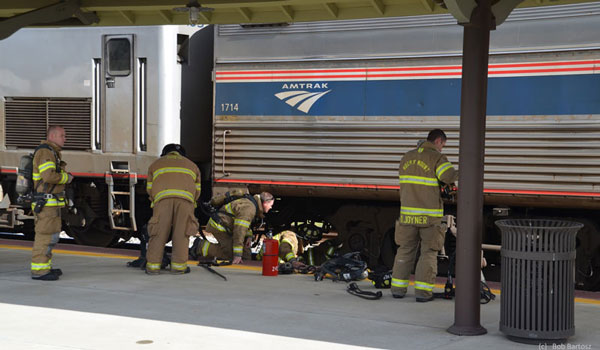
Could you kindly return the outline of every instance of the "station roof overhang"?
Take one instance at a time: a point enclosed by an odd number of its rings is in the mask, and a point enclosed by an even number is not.
[[[451,12],[460,24],[468,22],[470,13],[476,5],[476,0],[198,0],[10,0],[0,1],[0,40],[23,27],[48,26],[81,26],[85,25],[104,26],[163,25],[176,24],[182,25],[193,24],[226,24],[230,23],[251,24],[263,24],[387,17],[427,15]],[[514,7],[536,7],[587,2],[594,2],[590,0],[492,0],[497,26],[501,23]]]

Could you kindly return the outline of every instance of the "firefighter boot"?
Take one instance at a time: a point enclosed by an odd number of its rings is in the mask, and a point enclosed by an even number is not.
[[[201,246],[204,241],[202,238],[198,237],[194,240],[194,241],[191,247],[190,249],[189,247],[189,259],[192,260],[198,260],[199,256],[198,252],[198,248]]]
[[[49,281],[59,280],[59,275],[56,273],[52,271],[51,271],[46,274],[38,276],[32,276],[32,279],[36,280]]]

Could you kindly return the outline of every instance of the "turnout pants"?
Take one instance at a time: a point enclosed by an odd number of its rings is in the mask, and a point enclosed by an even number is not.
[[[198,222],[194,215],[194,204],[186,199],[176,198],[164,198],[155,204],[152,217],[148,223],[148,230],[149,238],[146,258],[147,262],[146,268],[150,271],[159,271],[161,266],[164,251],[164,247],[168,240],[172,229],[172,244],[171,271],[178,272],[186,270],[187,266],[189,242],[189,236],[194,235],[198,229]]]
[[[40,213],[35,214],[35,237],[32,251],[31,270],[32,276],[40,276],[49,273],[52,266],[51,260],[53,247],[58,243],[60,234],[62,228],[61,217],[61,207],[44,207]]]
[[[214,228],[214,227],[207,225],[206,231],[210,232],[218,242],[217,244],[205,240],[200,244],[198,246],[196,254],[199,256],[206,258],[213,258],[215,257],[220,260],[233,260],[233,237],[228,233]],[[242,259],[250,260],[252,255],[250,249],[244,245]]]
[[[395,232],[395,241],[398,246],[392,273],[392,285],[391,290],[394,295],[405,296],[409,282],[409,277],[416,257],[417,247],[421,245],[420,255],[415,272],[415,296],[422,298],[431,298],[437,271],[437,252],[441,250],[443,246],[446,228],[441,224],[437,224],[425,227],[420,227],[408,225],[400,225],[397,220]]]

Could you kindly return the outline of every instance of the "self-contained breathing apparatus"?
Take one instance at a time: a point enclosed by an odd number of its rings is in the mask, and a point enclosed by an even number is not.
[[[219,213],[233,217],[233,214],[221,209],[227,204],[239,199],[245,198],[251,201],[255,207],[257,214],[259,210],[258,204],[253,196],[246,190],[238,189],[230,190],[224,194],[213,197],[209,202],[201,203],[201,208],[202,212],[218,224],[223,226],[223,222]],[[224,226],[229,234],[232,234],[227,227]],[[203,236],[201,229],[200,231],[201,235]]]
[[[38,188],[42,184],[42,180],[39,181],[35,188],[33,188],[33,160],[37,151],[41,149],[48,149],[52,151],[55,161],[55,168],[57,172],[61,172],[61,163],[57,153],[52,147],[46,144],[41,144],[35,148],[34,152],[21,157],[15,189],[18,195],[17,203],[28,207],[34,204],[33,211],[36,213],[40,213],[48,201],[50,199],[63,197],[67,197],[67,193],[63,192],[55,194],[51,194],[57,184],[53,184],[48,190],[48,184],[44,182],[44,186],[46,193],[37,192]],[[68,198],[69,203],[73,202]]]
[[[330,275],[333,281],[344,281],[346,282],[365,279],[368,275],[367,270],[367,263],[361,259],[360,252],[350,252],[339,257],[328,260],[316,269],[314,276],[316,281],[322,281],[326,275]]]

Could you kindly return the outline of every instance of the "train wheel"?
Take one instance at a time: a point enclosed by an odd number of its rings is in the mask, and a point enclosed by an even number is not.
[[[115,231],[111,229],[108,219],[95,219],[94,221],[84,228],[72,227],[69,228],[69,235],[73,237],[77,244],[93,246],[106,247],[110,246],[118,241],[118,235],[116,235]]]

